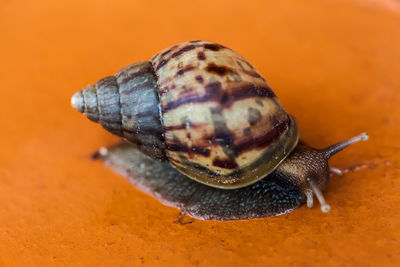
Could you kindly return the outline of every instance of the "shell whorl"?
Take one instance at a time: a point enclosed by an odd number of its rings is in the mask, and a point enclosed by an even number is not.
[[[131,142],[137,145],[140,150],[152,157],[158,159],[165,159],[165,148],[161,123],[156,79],[150,62],[138,62],[130,65],[122,69],[113,76],[106,77],[76,93],[71,99],[71,105],[80,112],[85,114],[89,119],[102,125],[106,130]]]
[[[210,186],[231,189],[242,187],[256,182],[272,172],[296,146],[299,134],[295,119],[286,113],[266,81],[252,65],[231,49],[216,43],[205,41],[192,41],[179,44],[166,49],[157,54],[151,59],[157,78],[167,156],[170,162],[180,171],[193,179]]]

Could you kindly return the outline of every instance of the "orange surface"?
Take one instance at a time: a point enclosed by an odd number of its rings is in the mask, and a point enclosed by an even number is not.
[[[144,264],[218,266],[266,265],[393,266],[400,265],[400,33],[400,3],[396,1],[295,0],[291,1],[76,1],[1,1],[0,6],[0,126],[0,266],[47,265],[124,266]],[[310,209],[303,207],[287,215],[271,218],[229,222],[197,221],[183,225],[175,222],[179,212],[176,208],[162,206],[158,201],[134,188],[126,180],[110,171],[100,162],[90,160],[89,155],[99,147],[116,142],[115,138],[71,108],[70,97],[74,92],[132,62],[146,59],[171,44],[194,39],[205,39],[219,42],[239,52],[263,73],[287,110],[298,118],[302,137],[307,142],[316,146],[324,146],[367,130],[372,140],[354,146],[331,159],[331,165],[342,168],[362,166],[361,170],[333,179],[325,195],[333,210],[325,216],[317,207]]]

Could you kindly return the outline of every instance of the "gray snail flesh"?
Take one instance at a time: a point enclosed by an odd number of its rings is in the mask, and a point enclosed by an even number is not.
[[[192,41],[173,46],[160,52],[148,62],[135,63],[124,68],[114,75],[105,78],[75,94],[71,100],[72,106],[93,121],[100,123],[106,130],[129,141],[111,147],[99,154],[106,164],[129,179],[133,184],[159,199],[163,203],[181,208],[184,213],[200,219],[230,220],[274,216],[289,212],[304,203],[312,207],[314,194],[321,204],[322,211],[327,212],[331,208],[325,202],[322,192],[328,185],[330,171],[336,169],[328,167],[328,158],[353,143],[368,139],[367,135],[363,134],[323,149],[314,149],[298,141],[299,133],[296,120],[285,111],[264,79],[253,66],[235,52],[221,45],[205,41]]]

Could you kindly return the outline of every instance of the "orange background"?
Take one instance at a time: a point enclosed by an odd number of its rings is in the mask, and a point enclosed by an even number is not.
[[[0,4],[0,242],[0,266],[47,265],[125,266],[143,264],[219,266],[265,265],[388,266],[400,265],[400,19],[400,4],[397,0],[377,1],[336,0],[234,1],[101,1],[61,0],[19,1],[3,0]],[[287,110],[298,119],[302,138],[310,144],[321,147],[366,131],[370,134],[370,141],[356,145],[334,157],[330,164],[340,168],[361,166],[359,171],[333,178],[324,196],[333,209],[327,214],[322,214],[317,206],[311,209],[304,207],[284,216],[233,222],[197,221],[183,225],[175,223],[179,210],[161,205],[157,200],[141,192],[97,161],[91,161],[88,156],[101,146],[115,143],[117,139],[89,121],[70,107],[70,96],[76,91],[132,62],[147,59],[160,50],[176,43],[194,39],[212,40],[230,47],[252,62],[265,77]]]

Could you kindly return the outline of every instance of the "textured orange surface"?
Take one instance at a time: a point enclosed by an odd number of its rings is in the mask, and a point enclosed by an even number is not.
[[[0,248],[0,266],[45,265],[125,266],[134,265],[214,265],[225,266],[293,264],[303,266],[317,265],[336,266],[400,266],[400,9],[398,1],[293,0],[289,1],[77,1],[41,1],[1,1],[0,6]],[[324,196],[333,208],[329,214],[322,214],[317,207],[310,209],[303,207],[287,215],[271,218],[229,222],[197,221],[184,225],[175,223],[179,210],[165,206],[131,186],[126,180],[110,171],[100,162],[90,160],[89,155],[99,147],[115,143],[117,139],[86,119],[70,107],[70,96],[76,91],[132,62],[147,59],[160,50],[175,43],[194,39],[203,39],[216,41],[234,49],[254,64],[265,77],[287,110],[298,118],[302,139],[311,144],[321,147],[367,130],[372,140],[354,146],[332,158],[331,164],[340,168],[359,166],[360,170],[333,179]]]

